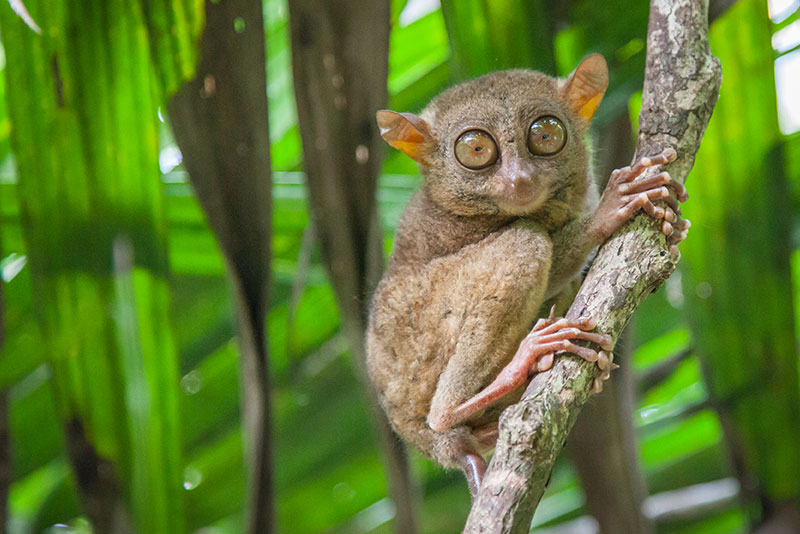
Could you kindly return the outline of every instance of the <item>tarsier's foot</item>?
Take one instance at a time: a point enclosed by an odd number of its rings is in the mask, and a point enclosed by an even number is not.
[[[480,452],[484,453],[494,449],[499,435],[499,429],[498,422],[496,421],[483,426],[473,429],[472,434],[477,441],[480,447]]]
[[[487,468],[487,464],[485,459],[481,455],[474,452],[464,452],[458,459],[461,468],[465,475],[472,497],[476,497],[482,483],[483,477]]]
[[[567,352],[577,355],[590,362],[605,362],[608,358],[606,353],[576,344],[575,340],[584,340],[595,344],[605,351],[609,351],[614,347],[610,336],[590,331],[596,327],[596,321],[590,318],[582,318],[576,321],[553,317],[552,313],[547,319],[540,319],[529,334],[524,338],[512,360],[498,375],[492,383],[479,393],[454,409],[446,420],[448,424],[433,430],[441,430],[465,420],[503,396],[523,385],[531,374],[551,369],[556,353]]]
[[[660,228],[666,237],[673,254],[677,253],[676,245],[686,237],[690,225],[689,221],[680,217],[681,211],[679,203],[688,200],[688,195],[684,186],[678,182],[674,181],[666,171],[640,180],[636,180],[647,168],[672,162],[677,158],[675,149],[667,148],[661,154],[651,157],[645,157],[633,166],[626,167],[613,171],[597,211],[592,221],[592,229],[603,241],[641,209],[650,216],[662,220]],[[662,199],[667,206],[661,207],[653,203]]]
[[[600,352],[597,364],[601,371],[601,374],[593,380],[592,389],[593,393],[600,393],[603,388],[603,382],[610,378],[611,371],[619,367],[619,365],[613,363],[613,352]]]

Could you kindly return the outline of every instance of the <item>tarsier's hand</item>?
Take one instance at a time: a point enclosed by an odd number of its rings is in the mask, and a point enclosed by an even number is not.
[[[626,167],[613,171],[598,207],[591,220],[589,231],[604,241],[615,231],[641,209],[651,217],[662,220],[660,227],[666,237],[673,255],[677,255],[677,243],[685,239],[690,225],[689,221],[680,217],[681,213],[679,202],[687,201],[688,195],[683,185],[673,180],[666,171],[644,179],[636,180],[648,167],[665,164],[674,161],[678,155],[674,149],[668,148],[655,157],[644,157],[632,167]],[[664,200],[666,207],[656,206],[653,201]]]

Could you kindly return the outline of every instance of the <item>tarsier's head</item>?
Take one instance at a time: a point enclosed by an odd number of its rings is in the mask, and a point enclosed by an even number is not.
[[[376,114],[383,139],[419,162],[430,196],[443,208],[460,215],[498,214],[505,215],[532,215],[550,199],[572,188],[582,196],[587,186],[587,156],[584,138],[589,123],[603,96],[608,84],[608,71],[604,58],[596,53],[585,59],[565,81],[532,71],[516,70],[495,72],[450,88],[435,98],[420,115],[382,110]]]

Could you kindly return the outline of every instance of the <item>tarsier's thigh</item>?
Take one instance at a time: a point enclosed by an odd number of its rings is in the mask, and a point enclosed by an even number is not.
[[[446,337],[450,343],[447,364],[440,376],[431,406],[432,411],[452,408],[471,397],[491,382],[503,366],[510,360],[535,318],[543,299],[550,267],[551,244],[548,235],[520,225],[514,225],[491,241],[462,249],[459,261],[431,265],[431,277],[434,299],[449,304],[453,317],[448,320]],[[450,273],[450,283],[446,284],[448,268],[456,271]],[[442,284],[434,283],[435,278],[441,278]]]

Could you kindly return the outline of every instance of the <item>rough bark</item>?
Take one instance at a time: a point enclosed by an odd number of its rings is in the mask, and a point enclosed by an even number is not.
[[[270,428],[270,399],[265,324],[268,297],[271,220],[269,139],[268,130],[265,47],[261,0],[206,0],[206,25],[201,42],[201,61],[195,78],[186,84],[169,100],[168,109],[175,135],[196,193],[222,250],[234,289],[243,386],[243,406],[248,466],[248,502],[247,533],[272,533],[274,520]]]
[[[629,327],[621,336],[615,361],[621,365],[613,380],[606,383],[603,392],[591,401],[580,413],[567,441],[569,455],[577,469],[586,497],[586,510],[597,520],[601,533],[649,534],[654,531],[652,523],[644,514],[641,506],[647,496],[646,484],[639,466],[639,456],[632,415],[635,404],[635,390],[631,354],[631,333]]]
[[[356,0],[294,0],[289,3],[293,74],[309,199],[323,259],[341,311],[342,329],[350,344],[356,369],[367,393],[373,419],[386,462],[391,496],[396,506],[395,531],[405,534],[416,533],[415,500],[405,447],[394,434],[369,385],[366,374],[364,336],[369,297],[383,270],[382,244],[376,209],[376,188],[384,146],[374,118],[375,110],[385,108],[388,100],[387,87],[390,1],[363,2]]]
[[[469,533],[519,533],[528,531],[533,513],[544,491],[555,461],[580,409],[589,397],[592,382],[598,371],[595,365],[565,356],[558,359],[552,370],[534,377],[519,403],[506,410],[501,418],[498,445],[464,529]],[[679,159],[668,167],[673,179],[684,181],[693,164],[695,155],[717,98],[721,79],[719,63],[710,53],[707,36],[708,0],[651,0],[643,100],[635,159],[659,153],[669,145],[677,150]],[[597,330],[608,334],[616,340],[638,305],[672,273],[676,266],[654,221],[641,214],[615,234],[601,249],[567,315],[571,319],[589,315],[598,321]],[[659,170],[650,169],[647,176]]]
[[[607,383],[602,393],[592,400],[579,415],[567,442],[568,451],[577,471],[586,496],[586,510],[597,520],[601,533],[649,534],[653,531],[652,524],[643,513],[641,505],[647,495],[645,480],[639,468],[639,459],[632,414],[635,406],[634,370],[630,364],[632,351],[631,327],[622,334],[615,360],[621,367],[614,380]],[[633,148],[631,124],[627,113],[620,113],[616,119],[603,128],[597,137],[601,144],[600,153],[606,155],[597,167],[598,176],[605,179],[616,168],[625,166]],[[597,457],[607,459],[598,463]]]

